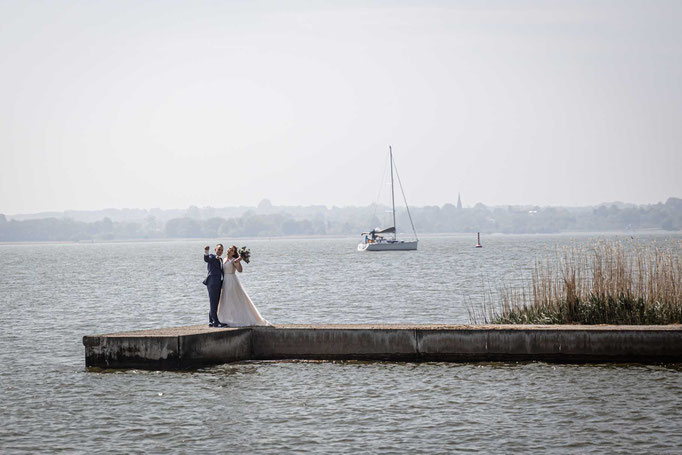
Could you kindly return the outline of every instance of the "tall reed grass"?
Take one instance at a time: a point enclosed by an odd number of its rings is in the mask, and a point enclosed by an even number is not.
[[[473,323],[520,324],[669,324],[682,322],[682,243],[678,242],[662,247],[655,244],[640,244],[636,242],[614,241],[601,241],[588,248],[571,248],[560,251],[553,257],[536,262],[530,281],[520,288],[505,287],[499,291],[500,299],[495,305],[485,301],[481,311],[468,311]]]

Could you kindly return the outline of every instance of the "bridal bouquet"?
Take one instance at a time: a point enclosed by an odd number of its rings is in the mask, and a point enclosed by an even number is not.
[[[240,249],[239,249],[238,253],[242,260],[248,264],[249,262],[250,264],[250,254],[251,256],[250,250],[245,246]]]

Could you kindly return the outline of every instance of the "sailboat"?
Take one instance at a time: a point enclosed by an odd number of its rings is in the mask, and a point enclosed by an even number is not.
[[[375,228],[368,232],[362,232],[363,240],[357,247],[358,251],[398,251],[417,250],[418,239],[416,231],[414,227],[398,172],[393,161],[392,149],[389,145],[389,153],[391,173],[391,186],[392,216],[393,226],[385,228]],[[395,209],[394,178],[394,169],[398,180],[412,228],[415,239],[407,241],[397,239]],[[386,234],[393,234],[388,239]]]

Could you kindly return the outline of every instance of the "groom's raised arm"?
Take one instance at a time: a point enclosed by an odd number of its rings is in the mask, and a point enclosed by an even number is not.
[[[208,246],[206,246],[204,250],[204,261],[207,262],[208,262],[209,255],[209,251],[210,247]]]

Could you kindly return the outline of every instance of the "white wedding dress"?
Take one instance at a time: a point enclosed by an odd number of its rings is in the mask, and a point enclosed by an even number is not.
[[[219,321],[233,327],[258,326],[271,325],[268,321],[263,318],[245,291],[235,273],[236,269],[234,263],[234,259],[225,259],[223,264],[224,276],[221,295],[217,313]]]

